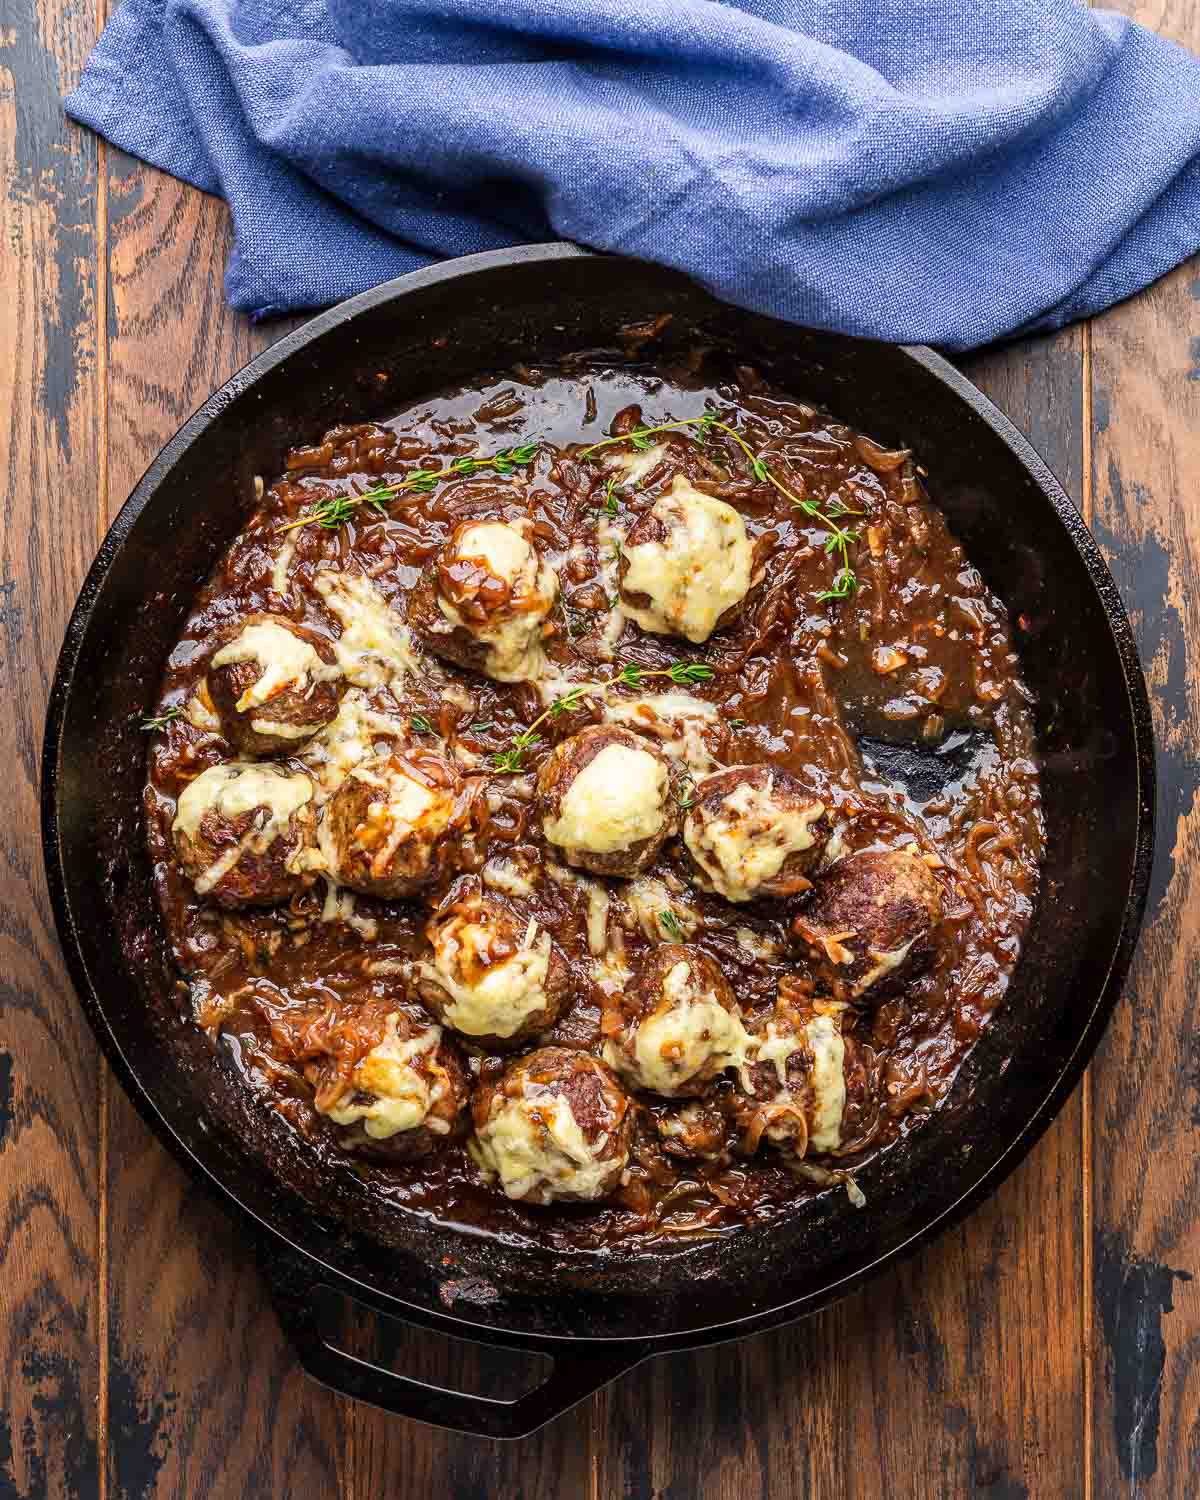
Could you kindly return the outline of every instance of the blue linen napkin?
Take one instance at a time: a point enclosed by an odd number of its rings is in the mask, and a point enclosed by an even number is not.
[[[325,305],[445,256],[559,237],[680,267],[732,302],[823,329],[965,349],[1019,331],[1059,326],[1132,294],[1200,248],[1200,60],[1118,16],[1063,0],[369,0],[124,0],[93,52],[67,111],[124,149],[230,202],[234,227],[226,295],[255,318]]]

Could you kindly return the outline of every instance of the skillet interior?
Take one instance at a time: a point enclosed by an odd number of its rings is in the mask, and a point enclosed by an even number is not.
[[[215,1182],[247,1214],[344,1276],[435,1320],[536,1335],[700,1341],[813,1310],[994,1185],[1037,1137],[1082,1069],[1118,991],[1140,919],[1149,859],[1152,750],[1145,694],[1126,619],[1092,541],[1048,472],[985,401],[934,355],[803,331],[718,304],[687,279],[657,268],[551,246],[460,261],[379,289],[315,320],[242,372],[191,420],[150,469],[115,524],[80,598],[60,663],[47,734],[44,787],[47,859],[64,947],[93,1025],[140,1110],[186,1165]],[[814,399],[886,444],[911,444],[929,473],[928,490],[992,588],[1031,624],[1022,653],[1024,675],[1036,694],[1048,852],[1042,895],[1006,1004],[985,1032],[937,1117],[858,1176],[868,1204],[856,1212],[837,1188],[772,1227],[630,1261],[521,1252],[383,1213],[351,1173],[338,1173],[336,1187],[283,1123],[250,1110],[232,1075],[217,1074],[201,1035],[148,1023],[176,1008],[139,828],[144,743],[137,727],[191,597],[251,508],[254,475],[277,473],[289,444],[335,422],[388,414],[420,395],[514,360],[545,361],[573,349],[614,344],[615,329],[668,311],[675,317],[658,348],[726,345],[800,397]]]

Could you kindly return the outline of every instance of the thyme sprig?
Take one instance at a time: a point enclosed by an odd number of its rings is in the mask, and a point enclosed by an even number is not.
[[[164,711],[161,715],[143,718],[140,722],[140,729],[144,732],[151,733],[164,731],[169,723],[181,717],[184,710],[178,706],[174,706]]]
[[[863,514],[848,506],[836,496],[826,501],[824,510],[817,502],[796,496],[778,477],[735,428],[719,420],[714,412],[708,411],[699,417],[636,428],[628,433],[604,439],[582,450],[578,456],[583,459],[606,447],[627,443],[640,450],[649,449],[652,436],[672,431],[694,429],[696,440],[703,443],[713,431],[719,431],[736,443],[748,459],[752,473],[758,481],[769,483],[796,508],[824,525],[828,532],[824,547],[826,554],[837,559],[839,564],[831,586],[817,595],[818,602],[843,599],[854,593],[859,585],[849,558],[849,546],[861,539],[858,530],[839,525],[837,517]]]
[[[666,908],[658,913],[658,920],[663,930],[672,941],[678,943],[684,940],[685,934],[677,916],[672,908]]]
[[[306,515],[278,527],[278,531],[283,532],[314,524],[329,530],[337,529],[360,507],[364,505],[380,515],[385,515],[391,502],[404,493],[431,493],[444,479],[465,477],[490,468],[502,477],[511,477],[515,470],[532,462],[540,444],[534,442],[522,446],[503,449],[489,455],[472,455],[457,459],[440,469],[420,468],[409,472],[404,479],[393,484],[378,486],[366,491],[333,497],[320,502]]]
[[[631,665],[625,667],[613,677],[602,682],[572,688],[555,700],[528,726],[512,738],[507,748],[492,754],[493,769],[500,774],[517,774],[525,769],[524,758],[526,752],[541,742],[542,736],[536,732],[544,722],[556,720],[580,707],[585,697],[600,696],[611,687],[622,686],[638,689],[646,679],[668,677],[675,685],[690,685],[709,680],[714,676],[714,669],[702,663],[689,663],[677,660],[665,668],[649,670]]]

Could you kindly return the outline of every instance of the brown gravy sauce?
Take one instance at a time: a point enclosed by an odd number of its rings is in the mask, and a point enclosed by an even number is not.
[[[583,359],[574,366],[511,372],[412,406],[387,423],[336,428],[310,447],[298,447],[197,598],[166,671],[159,711],[187,709],[150,742],[146,796],[148,842],[172,954],[189,988],[196,1023],[226,1052],[263,1108],[277,1111],[322,1150],[334,1139],[298,1063],[298,1037],[318,1013],[350,1019],[366,1000],[401,1002],[395,971],[420,949],[427,905],[342,899],[355,925],[330,919],[323,884],[283,909],[222,913],[198,898],[173,861],[169,828],[185,782],[233,753],[196,707],[214,632],[251,610],[281,612],[334,640],[344,627],[313,582],[330,569],[363,576],[402,617],[407,593],[455,525],[466,518],[529,514],[543,553],[560,570],[561,596],[546,649],[556,680],[549,689],[496,683],[422,654],[418,641],[404,676],[359,690],[382,720],[424,717],[470,774],[489,775],[492,818],[487,856],[544,866],[529,776],[492,774],[491,757],[572,683],[596,681],[630,663],[653,671],[679,658],[711,665],[714,679],[680,691],[660,682],[608,694],[609,706],[665,692],[688,692],[716,709],[675,734],[672,750],[695,770],[769,761],[810,784],[847,823],[846,850],[917,842],[940,858],[947,909],[936,964],[898,996],[858,1006],[850,1030],[868,1061],[870,1127],[859,1150],[835,1165],[850,1171],[926,1119],[1004,995],[1037,894],[1043,834],[1031,715],[1003,604],[991,594],[925,495],[916,459],[885,454],[836,421],[740,372],[715,386],[690,371],[606,366]],[[459,1140],[410,1165],[357,1164],[376,1190],[402,1210],[520,1242],[637,1250],[667,1237],[728,1231],[830,1187],[788,1170],[769,1152],[720,1164],[673,1162],[642,1142],[620,1198],[601,1205],[535,1209],[509,1202],[484,1181]],[[677,471],[737,507],[766,561],[765,578],[742,617],[698,648],[613,620],[614,545]],[[822,525],[758,482],[729,442],[669,438],[665,479],[619,491],[615,517],[604,510],[609,464],[571,455],[613,432],[613,420],[634,404],[648,425],[700,415],[708,402],[807,497],[857,512],[851,558],[860,586],[848,600],[818,602],[835,573]],[[766,902],[735,909],[691,883],[686,859],[670,848],[651,872],[673,906],[699,923],[692,940],[723,967],[750,1022],[773,1004],[781,977],[807,971],[787,940],[786,913]],[[557,940],[570,963],[577,999],[544,1040],[598,1051],[602,987],[621,980],[589,951],[587,884],[550,869],[520,901]],[[403,478],[407,471],[538,439],[536,462],[507,478],[486,471],[395,500],[385,517],[360,509],[338,529],[279,530],[323,499]],[[873,767],[872,742],[916,744],[954,768],[936,794],[922,802]],[[620,902],[622,882],[609,881],[625,965],[633,971],[652,940]],[[526,759],[532,770],[553,741],[602,719],[601,703],[585,698]],[[481,1076],[492,1077],[502,1061],[466,1048]],[[604,453],[640,457],[627,445]]]

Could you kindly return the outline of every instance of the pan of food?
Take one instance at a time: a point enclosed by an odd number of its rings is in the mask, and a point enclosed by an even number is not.
[[[1078,1079],[1118,996],[1141,920],[1152,844],[1154,744],[1129,621],[1087,529],[1043,463],[989,402],[937,354],[799,329],[725,305],[676,272],[551,244],[472,257],[402,278],[313,319],[235,376],[167,444],[118,516],[83,587],[58,664],[44,747],[44,850],[61,941],[85,1010],[117,1075],[158,1137],[253,1236],[284,1327],[309,1373],[345,1393],[436,1424],[497,1437],[526,1433],[646,1356],[759,1331],[827,1305],[965,1214],[1027,1153]],[[445,1389],[342,1346],[322,1311],[336,1296],[383,1317],[554,1361],[542,1385],[511,1400]]]

